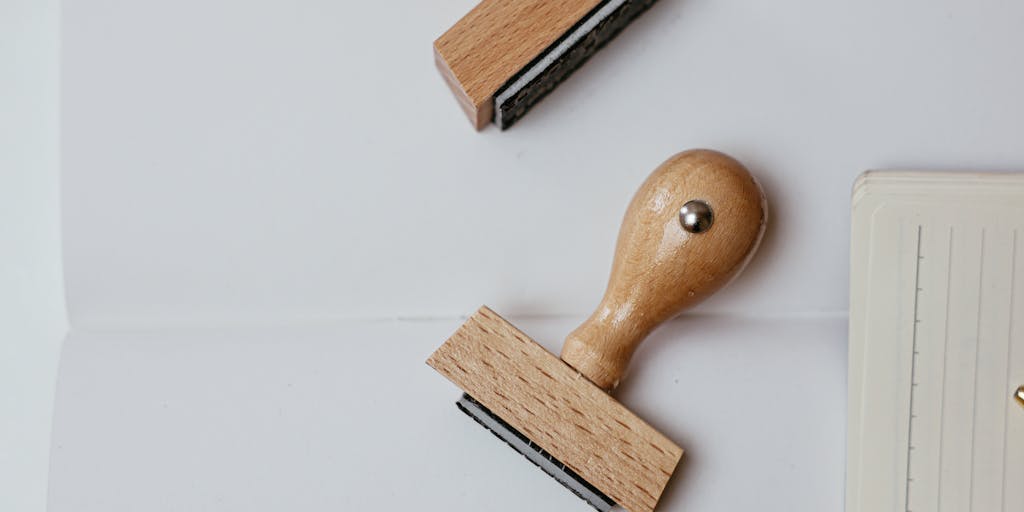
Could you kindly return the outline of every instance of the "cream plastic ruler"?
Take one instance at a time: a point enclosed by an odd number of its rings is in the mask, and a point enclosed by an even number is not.
[[[1024,174],[869,172],[862,175],[854,187],[852,216],[848,451],[846,512],[1024,512],[1024,407],[1014,395],[1024,381]]]

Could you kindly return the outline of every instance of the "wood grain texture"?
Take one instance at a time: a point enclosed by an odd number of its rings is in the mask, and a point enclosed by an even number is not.
[[[489,123],[493,114],[493,97],[496,91],[553,43],[598,4],[600,0],[566,0],[554,2],[545,0],[484,0],[434,42],[435,63],[476,129],[480,130]]]
[[[613,390],[624,376],[633,352],[655,327],[687,308],[699,303],[733,279],[747,263],[759,244],[766,223],[766,206],[762,189],[743,165],[725,154],[708,150],[692,150],[674,155],[651,174],[636,193],[628,208],[620,231],[610,280],[604,297],[591,317],[567,337],[560,357],[600,387]],[[679,217],[679,209],[690,200],[703,200],[713,209],[713,222],[708,232],[690,233],[683,229]]]
[[[679,447],[487,307],[483,307],[470,317],[426,362],[482,404],[626,509],[633,512],[653,511],[683,452]]]

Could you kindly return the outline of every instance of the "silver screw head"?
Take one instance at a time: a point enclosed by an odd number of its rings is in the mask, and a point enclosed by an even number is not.
[[[679,212],[680,223],[687,232],[697,234],[707,231],[712,226],[714,218],[712,210],[706,202],[699,200],[691,200],[683,205]]]

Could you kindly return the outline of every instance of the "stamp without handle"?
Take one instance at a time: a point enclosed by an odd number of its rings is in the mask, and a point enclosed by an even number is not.
[[[765,199],[757,182],[739,162],[721,153],[697,149],[671,157],[648,177],[630,203],[620,231],[609,286],[597,310],[566,339],[560,360],[485,306],[473,314],[426,362],[469,394],[460,401],[458,406],[598,509],[606,510],[616,503],[633,512],[653,511],[682,454],[682,449],[609,396],[624,376],[630,359],[637,346],[659,324],[714,293],[742,270],[758,246],[766,221]]]
[[[435,63],[477,131],[492,121],[503,129],[515,122],[530,108],[652,4],[656,0],[484,0],[434,42]]]

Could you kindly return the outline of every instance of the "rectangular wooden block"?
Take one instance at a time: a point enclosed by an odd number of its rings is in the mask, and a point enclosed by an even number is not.
[[[502,129],[509,127],[631,22],[653,4],[656,0],[566,0],[555,2],[540,0],[484,0],[434,42],[436,64],[472,123],[479,130],[492,120]]]
[[[488,308],[484,306],[471,317],[427,360],[428,364],[595,487],[631,512],[653,511],[682,454],[683,450],[559,359]]]
[[[553,2],[546,0],[484,0],[434,42],[436,64],[455,94],[461,106],[477,129],[481,129],[489,123],[493,114],[493,96],[497,90],[550,46],[580,19],[598,4],[601,0],[569,0]]]

